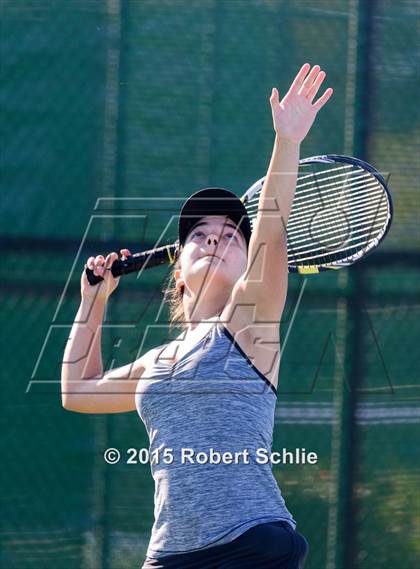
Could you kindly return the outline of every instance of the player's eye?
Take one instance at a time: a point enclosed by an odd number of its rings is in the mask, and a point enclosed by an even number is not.
[[[231,233],[227,233],[223,236],[226,237],[229,239],[233,239],[231,238],[237,239],[237,238],[236,234],[229,232]]]
[[[203,232],[199,230],[195,231],[194,231],[192,235],[193,239],[196,235],[197,236],[199,237],[203,235]]]

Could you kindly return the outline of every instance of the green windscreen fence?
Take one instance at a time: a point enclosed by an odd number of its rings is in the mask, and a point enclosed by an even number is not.
[[[142,566],[153,521],[153,482],[148,464],[105,464],[104,449],[148,448],[147,433],[137,414],[94,415],[71,413],[61,407],[60,370],[65,345],[80,301],[80,277],[86,257],[128,246],[133,252],[175,240],[178,207],[195,190],[216,184],[240,195],[267,170],[274,138],[269,98],[273,85],[283,94],[305,60],[326,69],[334,94],[302,146],[301,157],[329,153],[354,155],[371,163],[389,179],[394,198],[395,215],[391,231],[378,251],[352,268],[313,277],[290,275],[288,297],[281,324],[283,348],[273,442],[273,451],[301,449],[318,454],[317,464],[273,465],[273,471],[289,507],[311,547],[307,569],[416,569],[420,564],[419,441],[419,196],[418,43],[418,3],[410,0],[304,0],[89,0],[2,0],[1,5],[1,66],[2,182],[0,215],[2,360],[1,405],[0,566],[9,569],[125,569]],[[105,370],[133,361],[139,354],[171,338],[162,289],[171,269],[167,266],[122,278],[117,292],[111,297],[104,322],[102,354]]]

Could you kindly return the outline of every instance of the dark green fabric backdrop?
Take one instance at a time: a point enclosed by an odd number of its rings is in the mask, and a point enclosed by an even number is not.
[[[107,416],[75,414],[62,409],[59,392],[60,366],[65,343],[78,306],[80,273],[87,256],[129,245],[134,251],[174,239],[180,202],[197,189],[213,184],[241,193],[267,170],[274,138],[268,97],[275,84],[283,94],[302,62],[322,65],[335,92],[302,148],[302,156],[343,152],[369,161],[391,178],[396,216],[390,234],[378,252],[352,269],[310,278],[293,275],[281,329],[284,343],[273,450],[302,448],[319,453],[318,464],[275,466],[273,470],[300,530],[312,545],[307,569],[413,569],[418,566],[419,482],[418,428],[419,324],[418,83],[416,24],[418,7],[414,1],[308,0],[71,0],[3,0],[1,7],[1,68],[2,180],[0,216],[2,361],[0,566],[9,569],[128,569],[141,566],[153,519],[153,487],[149,465],[106,465],[101,455],[108,446],[122,449],[147,447],[146,431],[136,413]],[[133,361],[144,338],[143,351],[169,338],[161,291],[168,267],[125,277],[108,305],[103,348],[104,365],[109,368]]]

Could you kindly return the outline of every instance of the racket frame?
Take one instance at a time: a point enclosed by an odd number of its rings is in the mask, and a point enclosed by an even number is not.
[[[373,252],[386,236],[390,228],[393,216],[393,202],[392,191],[384,177],[370,164],[357,158],[348,156],[333,154],[322,155],[305,158],[299,161],[299,165],[315,164],[326,163],[324,164],[342,163],[347,164],[361,168],[374,176],[381,185],[385,191],[389,209],[386,221],[383,230],[378,237],[374,239],[363,249],[341,260],[334,261],[330,263],[314,264],[308,264],[302,265],[289,263],[288,267],[289,273],[296,273],[308,275],[330,270],[335,270],[350,266],[357,261]],[[240,199],[246,206],[255,194],[260,192],[266,177],[264,176],[255,182]]]

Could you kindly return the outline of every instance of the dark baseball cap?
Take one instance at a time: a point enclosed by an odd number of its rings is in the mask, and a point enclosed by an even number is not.
[[[178,227],[179,245],[184,245],[186,239],[193,226],[202,218],[209,215],[226,215],[237,225],[242,232],[248,248],[252,232],[251,223],[246,208],[240,199],[232,192],[226,189],[220,188],[206,188],[198,191],[191,195],[184,203],[180,211]]]

